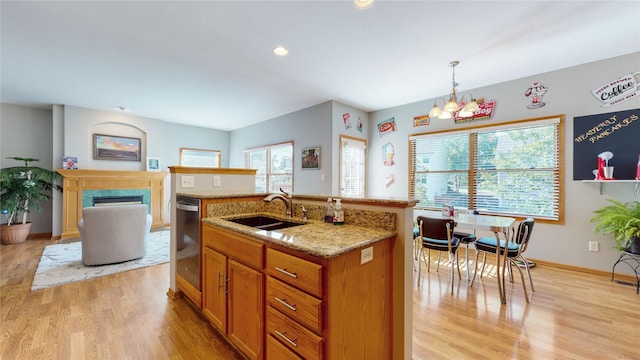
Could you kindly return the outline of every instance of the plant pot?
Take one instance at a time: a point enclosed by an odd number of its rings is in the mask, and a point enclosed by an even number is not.
[[[627,251],[634,254],[640,254],[640,237],[635,237],[631,239],[631,243]]]
[[[14,224],[10,226],[6,224],[1,224],[0,231],[0,239],[2,244],[5,245],[16,244],[25,242],[29,234],[32,223],[27,223],[25,224]]]

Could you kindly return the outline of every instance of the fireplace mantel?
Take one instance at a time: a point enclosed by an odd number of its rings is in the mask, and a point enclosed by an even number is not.
[[[83,200],[83,191],[88,190],[111,190],[142,189],[150,191],[150,213],[153,217],[152,230],[170,225],[163,222],[164,180],[168,173],[164,172],[129,171],[105,170],[95,170],[81,169],[75,170],[57,169],[57,172],[64,176],[62,198],[63,196],[62,239],[80,237],[77,225],[82,216]]]

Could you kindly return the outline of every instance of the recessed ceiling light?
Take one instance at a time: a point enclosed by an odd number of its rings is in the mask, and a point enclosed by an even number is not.
[[[354,0],[354,4],[357,8],[361,9],[365,9],[370,7],[373,4],[374,0]]]
[[[282,46],[278,46],[273,49],[274,54],[278,55],[279,56],[286,56],[288,53],[288,49]]]

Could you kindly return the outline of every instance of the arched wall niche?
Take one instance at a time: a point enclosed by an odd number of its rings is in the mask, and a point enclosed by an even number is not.
[[[141,171],[146,171],[147,141],[147,132],[133,124],[114,121],[106,121],[91,125],[88,129],[88,138],[91,142],[87,150],[86,159],[90,161],[89,168],[94,169],[107,169],[118,170]],[[136,138],[140,138],[140,148],[141,152],[140,161],[107,160],[94,158],[94,134],[98,134]]]

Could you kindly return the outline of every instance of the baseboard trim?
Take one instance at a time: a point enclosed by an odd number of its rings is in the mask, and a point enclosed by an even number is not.
[[[538,266],[545,266],[565,270],[573,271],[611,278],[611,271],[607,271],[588,268],[553,262],[544,260],[536,259],[531,258],[527,257],[527,260],[534,262]],[[635,284],[637,280],[636,280],[635,276],[626,274],[620,274],[616,273],[616,280],[628,281]],[[459,250],[461,252],[460,257],[465,253],[462,252],[467,250],[463,247],[460,247]],[[488,263],[495,263],[495,257],[493,257],[493,261],[488,261]],[[471,259],[471,255],[474,254],[471,250],[469,254]],[[494,255],[488,254],[489,258]]]
[[[181,290],[175,290],[171,288],[169,288],[167,292],[167,296],[172,300],[176,300],[181,298],[185,295],[184,294]]]
[[[52,233],[50,232],[47,232],[43,233],[31,233],[27,236],[27,240],[39,239],[48,238],[52,240],[57,240],[53,238],[52,237]]]
[[[581,267],[558,263],[542,260],[532,259],[526,258],[536,263],[537,265],[541,265],[558,268],[559,269],[574,271],[596,275],[601,276],[605,276],[610,278],[612,274],[611,271],[607,271],[587,268]],[[622,274],[616,273],[616,280],[620,280],[629,281],[636,283],[636,277],[632,275]]]

